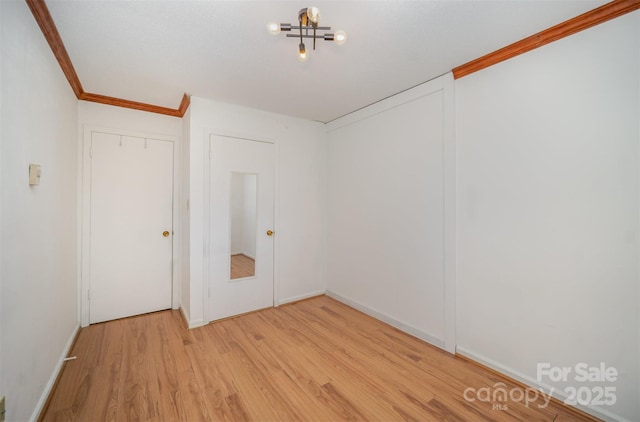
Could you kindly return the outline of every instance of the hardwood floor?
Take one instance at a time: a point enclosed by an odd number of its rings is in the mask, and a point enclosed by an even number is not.
[[[214,421],[299,421],[367,420],[466,421],[554,421],[589,420],[552,402],[544,409],[542,398],[526,407],[524,401],[487,402],[464,400],[465,389],[492,388],[501,381],[507,390],[520,387],[489,371],[446,353],[330,298],[322,296],[293,304],[265,310],[187,330],[178,311],[166,311],[99,324],[82,329],[71,354],[78,358],[67,362],[41,420],[116,421]],[[506,406],[509,410],[499,410],[496,405]],[[468,398],[476,397],[467,390]]]
[[[231,263],[230,278],[233,279],[248,277],[251,277],[255,275],[255,260],[243,254],[236,254],[231,256]]]

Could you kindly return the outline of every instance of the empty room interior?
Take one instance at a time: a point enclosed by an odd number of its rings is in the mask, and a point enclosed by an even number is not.
[[[203,420],[640,421],[640,0],[316,1],[159,1],[1,0],[0,55],[0,421]]]

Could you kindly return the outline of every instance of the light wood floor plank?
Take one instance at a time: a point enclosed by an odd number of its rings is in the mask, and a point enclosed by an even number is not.
[[[51,421],[320,421],[357,420],[410,421],[525,421],[591,420],[552,402],[545,408],[538,407],[542,400],[527,405],[523,402],[500,402],[509,409],[500,411],[492,402],[466,401],[463,394],[468,386],[477,389],[503,383],[507,390],[521,387],[500,375],[453,356],[328,297],[322,296],[277,308],[268,309],[187,331],[178,311],[166,311],[98,324],[82,329],[71,353],[78,359],[67,362],[41,420]]]

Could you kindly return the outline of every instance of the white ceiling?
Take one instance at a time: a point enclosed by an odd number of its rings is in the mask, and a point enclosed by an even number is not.
[[[173,108],[177,108],[183,93],[309,119],[326,122],[443,74],[455,67],[606,3],[598,0],[566,0],[362,1],[213,1],[177,0],[134,1],[46,0],[85,91]],[[297,60],[297,41],[282,34],[271,36],[266,28],[268,22],[288,22],[296,25],[298,9],[316,5],[321,11],[320,25],[347,31],[348,41],[342,46],[320,40],[306,63]]]

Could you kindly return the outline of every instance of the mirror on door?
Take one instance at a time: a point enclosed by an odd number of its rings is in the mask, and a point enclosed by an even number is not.
[[[256,211],[257,189],[257,174],[231,172],[230,201],[230,280],[255,276],[256,242]]]

